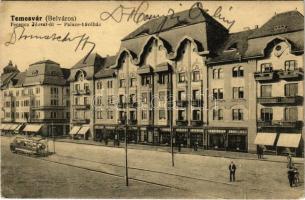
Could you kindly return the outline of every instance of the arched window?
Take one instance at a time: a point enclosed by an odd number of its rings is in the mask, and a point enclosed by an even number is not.
[[[194,82],[200,81],[200,71],[196,70],[194,71],[193,72],[193,78],[192,78]]]
[[[236,67],[234,67],[232,71],[232,76],[234,77],[238,77],[238,68]]]
[[[218,77],[219,79],[223,78],[223,69],[220,68],[218,71]]]
[[[218,77],[218,71],[219,70],[215,69],[213,71],[213,79],[217,79]]]
[[[238,69],[238,71],[239,77],[243,77],[244,75],[244,69],[241,65]]]

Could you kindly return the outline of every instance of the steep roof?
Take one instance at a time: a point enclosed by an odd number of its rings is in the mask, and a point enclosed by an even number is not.
[[[101,65],[102,61],[103,58],[98,54],[97,53],[93,53],[91,54],[87,57],[88,56],[85,56],[75,64],[72,68],[72,69],[76,69],[90,66],[99,67]]]
[[[29,65],[32,66],[30,65],[44,64],[53,64],[60,65],[58,63],[48,59],[47,60],[43,60],[36,62],[32,64]]]
[[[26,72],[21,72],[15,76],[12,80],[15,87],[22,87],[25,81],[26,76]]]
[[[292,32],[300,30],[304,30],[304,16],[299,12],[295,10],[296,11],[290,11],[277,14],[274,16],[264,24],[261,28],[257,29],[254,33],[249,36],[249,38],[253,38],[264,37],[266,36],[279,34]]]
[[[233,61],[242,59],[244,56],[248,46],[248,36],[257,30],[245,30],[247,31],[243,31],[229,34],[229,36],[225,42],[216,50],[216,55],[209,59],[207,63],[217,63],[222,62]]]
[[[112,77],[114,75],[115,71],[116,70],[109,68],[112,66],[116,63],[116,61],[117,55],[112,55],[114,56],[107,56],[104,60],[104,62],[101,70],[100,70],[95,74],[95,78],[101,78]]]
[[[171,17],[170,15],[166,16],[162,16],[157,18],[152,19],[148,21],[134,31],[129,34],[121,40],[126,40],[134,38],[142,34],[145,35],[150,35],[165,31],[171,29],[181,26],[187,26],[198,23],[203,22],[213,23],[214,24],[223,28],[223,29],[227,29],[225,27],[218,22],[212,17],[203,10],[197,7],[194,7],[196,8],[186,10],[176,13],[175,12],[175,17]],[[179,18],[179,20],[176,19]]]
[[[19,72],[11,72],[7,73],[1,74],[1,88],[5,88],[7,85]]]

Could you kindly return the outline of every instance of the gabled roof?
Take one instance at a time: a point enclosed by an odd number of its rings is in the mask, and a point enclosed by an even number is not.
[[[81,68],[90,66],[99,67],[101,65],[102,61],[103,58],[98,54],[97,53],[93,53],[91,54],[87,57],[88,56],[85,56],[75,64],[72,68],[73,69]]]
[[[304,16],[299,12],[295,10],[296,11],[291,11],[280,13],[274,16],[264,24],[261,28],[257,29],[254,33],[249,36],[249,38],[253,38],[264,37],[266,36],[279,34],[297,31],[300,30],[304,30]]]
[[[248,42],[247,40],[249,35],[250,35],[257,30],[245,30],[247,31],[243,31],[229,34],[229,36],[225,42],[216,50],[216,55],[209,59],[207,63],[215,63],[231,61],[240,60],[244,56],[248,46]]]
[[[175,17],[167,16],[160,16],[162,17],[152,19],[148,21],[134,31],[129,34],[121,40],[126,40],[131,39],[143,34],[144,35],[150,35],[165,31],[171,29],[181,26],[187,26],[201,22],[205,22],[212,23],[223,28],[223,29],[227,29],[225,27],[218,22],[212,17],[203,10],[197,7],[194,7],[196,8],[186,10],[179,12],[175,13]],[[176,19],[179,18],[179,21]]]

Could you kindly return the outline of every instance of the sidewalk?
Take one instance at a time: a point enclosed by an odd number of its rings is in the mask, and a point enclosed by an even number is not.
[[[256,154],[239,152],[224,151],[208,150],[198,149],[198,151],[194,151],[193,149],[189,148],[181,148],[181,152],[178,152],[178,148],[174,147],[174,153],[177,154],[188,154],[206,156],[214,157],[218,157],[234,159],[238,159],[253,160],[273,162],[287,163],[287,158],[284,156],[268,155],[264,155],[264,159],[258,160]],[[110,147],[108,148],[123,148],[125,147],[125,143],[120,143],[120,147],[114,147],[113,142],[108,142],[108,145],[106,146],[104,142],[98,142],[90,140],[82,140],[62,139],[56,139],[56,142],[61,142],[81,144]],[[128,143],[128,147],[129,149],[133,149],[153,151],[167,152],[171,152],[171,148],[167,146],[158,146],[138,144],[132,144]],[[300,164],[304,164],[304,158],[294,157],[293,158],[294,163]]]

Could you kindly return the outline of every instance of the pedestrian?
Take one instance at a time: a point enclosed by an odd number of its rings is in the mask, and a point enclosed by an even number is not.
[[[287,173],[288,173],[288,178],[290,186],[291,187],[293,187],[294,181],[294,171],[292,167],[290,166]]]
[[[229,166],[230,178],[230,182],[233,182],[231,181],[235,182],[235,176],[236,166],[232,160]]]
[[[292,162],[292,158],[290,154],[288,154],[287,159],[288,164],[287,162],[287,168],[291,168],[293,164]]]
[[[105,137],[104,142],[105,140],[105,144],[107,147],[108,143],[108,137]]]
[[[257,149],[257,153],[258,159],[261,159],[261,148],[258,144]]]
[[[198,149],[198,141],[195,141],[194,146],[194,151],[197,151]]]
[[[264,146],[263,146],[260,148],[261,152],[260,150],[260,155],[261,159],[263,159],[264,151]]]

